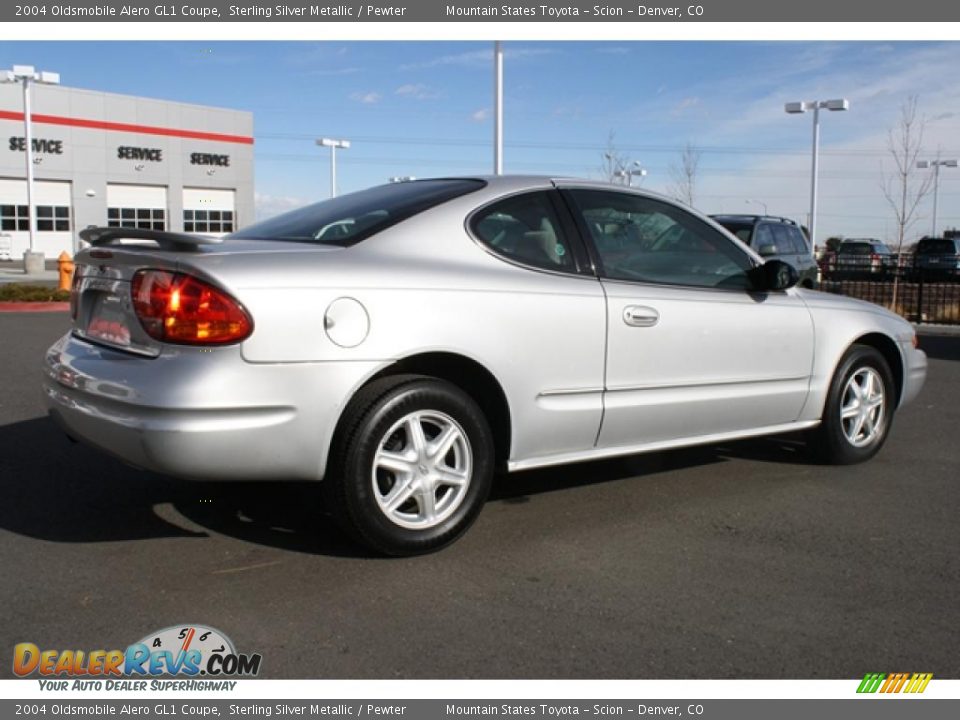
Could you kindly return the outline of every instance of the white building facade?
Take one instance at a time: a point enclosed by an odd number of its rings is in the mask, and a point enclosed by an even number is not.
[[[35,85],[31,87],[34,178],[35,249],[54,259],[64,250],[73,254],[78,246],[77,231],[90,226],[132,227],[221,235],[251,223],[254,218],[253,163],[253,113],[91,91],[61,86]],[[29,247],[29,237],[22,90],[17,84],[0,84],[0,252],[18,260]]]

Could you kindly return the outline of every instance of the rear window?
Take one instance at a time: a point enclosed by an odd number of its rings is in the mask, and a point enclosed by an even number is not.
[[[864,255],[873,253],[873,247],[870,243],[864,242],[845,242],[840,245],[837,253],[848,254]]]
[[[957,252],[955,244],[953,240],[939,239],[924,239],[918,243],[916,251],[919,254],[954,254]]]
[[[393,225],[445,202],[483,188],[486,184],[483,180],[465,179],[438,179],[397,183],[380,186],[342,196],[311,205],[262,221],[230,235],[231,238],[306,242],[326,245],[351,246]]]

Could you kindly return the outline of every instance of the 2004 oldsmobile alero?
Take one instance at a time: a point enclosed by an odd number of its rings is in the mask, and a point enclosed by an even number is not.
[[[796,272],[782,261],[764,261],[708,218],[654,194],[587,181],[523,177],[427,179],[372,188],[268,219],[221,239],[130,228],[96,228],[80,233],[92,246],[79,254],[72,296],[73,329],[45,355],[44,391],[50,412],[68,434],[141,467],[191,479],[321,479],[334,514],[356,538],[382,553],[400,555],[431,551],[460,537],[479,513],[497,467],[515,470],[803,429],[824,461],[851,464],[873,457],[887,438],[895,410],[915,397],[926,377],[926,360],[910,324],[875,305],[795,288]]]

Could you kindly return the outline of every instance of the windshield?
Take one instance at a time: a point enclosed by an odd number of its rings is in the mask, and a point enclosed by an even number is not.
[[[262,221],[230,235],[229,238],[295,241],[340,246],[353,245],[405,219],[455,198],[485,187],[485,181],[470,179],[438,179],[404,182],[379,186],[314,204]]]

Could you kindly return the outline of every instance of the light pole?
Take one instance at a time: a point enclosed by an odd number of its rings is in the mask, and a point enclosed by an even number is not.
[[[350,140],[340,139],[325,138],[321,138],[316,141],[317,146],[330,147],[330,198],[336,197],[336,151],[338,148],[343,149],[349,149],[351,145]]]
[[[762,201],[750,199],[746,199],[746,204],[757,204],[763,206],[764,215],[767,216],[769,215],[768,207],[766,203]]]
[[[819,110],[824,109],[831,111],[845,111],[849,109],[849,101],[845,98],[822,101],[818,100],[810,101],[793,102],[785,104],[785,111],[790,114],[800,114],[813,110],[813,136],[810,215],[809,226],[809,234],[811,246],[811,251],[815,253],[816,243],[815,235],[816,225],[819,150]]]
[[[628,168],[621,165],[618,169],[614,171],[613,176],[622,180],[626,183],[628,187],[632,187],[632,177],[638,177],[643,178],[648,174],[646,169],[642,167],[640,161],[634,161],[633,166]],[[606,154],[606,158],[613,160],[614,158],[611,154]]]
[[[494,175],[502,175],[503,171],[503,53],[501,41],[495,41],[494,46],[494,169]]]
[[[932,167],[934,171],[934,189],[933,196],[932,229],[931,237],[937,237],[937,221],[938,199],[939,173],[940,167],[950,167],[954,168],[958,167],[958,160],[954,159],[946,160],[928,161],[922,160],[917,162],[917,167],[923,169]]]
[[[43,253],[35,250],[35,241],[36,221],[33,199],[34,181],[30,86],[34,83],[57,85],[61,83],[59,73],[49,72],[37,72],[33,66],[14,65],[11,70],[0,71],[0,81],[11,83],[21,82],[23,89],[23,102],[26,179],[28,218],[29,249],[24,255],[24,271],[29,274],[40,273],[44,268]]]

